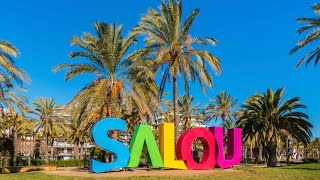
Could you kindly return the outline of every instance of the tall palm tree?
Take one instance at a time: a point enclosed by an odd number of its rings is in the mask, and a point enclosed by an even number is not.
[[[308,116],[304,113],[300,111],[307,107],[299,102],[300,98],[296,97],[287,100],[286,97],[283,97],[284,87],[274,92],[269,88],[266,93],[261,94],[257,94],[249,98],[242,107],[242,112],[236,124],[243,129],[244,140],[258,136],[265,152],[267,164],[269,166],[277,166],[277,158],[276,153],[278,140],[284,130],[287,132],[295,139],[305,144],[309,143],[312,135],[310,128],[312,128],[312,124],[308,122]]]
[[[8,129],[12,132],[10,138],[12,139],[13,143],[13,154],[12,161],[13,163],[17,161],[16,160],[18,153],[18,149],[21,149],[19,148],[18,147],[18,139],[22,133],[27,127],[24,127],[25,124],[24,123],[25,117],[15,112],[8,112],[5,116],[4,118],[6,122],[7,126],[7,130]]]
[[[317,155],[314,157],[319,158],[320,158],[320,138],[318,137],[314,139],[312,143],[313,147],[315,151],[315,155]]]
[[[67,106],[73,109],[74,119],[78,118],[80,114],[87,123],[81,123],[85,126],[90,125],[99,120],[106,117],[117,117],[121,116],[123,104],[136,106],[142,119],[147,115],[151,119],[153,115],[147,103],[156,99],[157,88],[152,78],[153,74],[152,70],[147,67],[138,65],[126,59],[125,56],[128,50],[135,42],[135,38],[132,36],[126,38],[122,36],[123,27],[116,24],[109,24],[96,21],[94,25],[96,36],[86,32],[82,37],[75,37],[71,39],[71,44],[80,48],[80,51],[72,52],[69,56],[72,58],[85,58],[87,62],[80,61],[79,63],[57,65],[54,69],[56,71],[67,69],[65,80],[68,80],[76,76],[84,74],[94,74],[95,80],[80,90]],[[114,132],[112,137],[116,138],[116,133]]]
[[[17,128],[17,132],[18,132],[20,136],[24,137],[25,141],[29,141],[28,145],[25,147],[24,151],[28,154],[30,158],[33,156],[34,146],[33,140],[34,132],[34,121],[32,119],[24,118],[22,123]],[[28,139],[30,140],[27,140]]]
[[[10,137],[8,137],[12,140],[13,144],[13,156],[11,160],[11,164],[12,166],[15,161],[15,160],[17,153],[17,142],[18,134],[17,129],[23,121],[25,112],[29,111],[28,110],[28,106],[26,104],[29,100],[23,95],[19,93],[28,91],[24,88],[20,87],[16,88],[12,83],[10,78],[9,78],[4,82],[0,80],[0,129],[2,125],[2,131],[9,130],[12,132]],[[20,111],[21,115],[16,112]]]
[[[21,140],[23,136],[28,135],[29,135],[33,128],[32,124],[25,116],[14,111],[8,112],[10,111],[6,112],[6,113],[4,117],[0,118],[0,122],[2,125],[0,132],[0,137],[4,135],[10,140],[12,141],[12,145],[13,146],[8,149],[12,149],[12,156],[10,156],[10,165],[16,165],[17,161],[16,160],[19,152],[22,152],[22,148],[19,144],[19,140]],[[10,132],[9,133],[9,134],[6,133]]]
[[[203,109],[200,108],[201,104],[201,103],[194,104],[194,98],[191,96],[187,95],[183,95],[182,97],[181,95],[178,101],[179,107],[179,113],[181,121],[180,123],[181,129],[185,131],[186,130],[192,128],[192,122],[197,123],[203,123],[205,118],[204,119],[204,114]],[[166,120],[166,122],[170,122],[170,124],[173,120],[173,114],[174,110],[172,101],[164,100],[163,99],[162,105],[164,106],[162,110],[158,112],[158,114],[163,116]]]
[[[63,120],[65,119],[62,115],[58,113],[62,108],[62,106],[60,105],[56,105],[54,102],[53,98],[46,98],[40,97],[42,98],[36,98],[35,102],[33,102],[34,108],[30,112],[38,116],[38,120],[36,120],[35,125],[36,132],[40,134],[44,137],[45,147],[45,162],[48,163],[49,161],[48,154],[48,142],[51,138],[51,140],[55,138],[57,134],[61,136],[67,132],[67,128],[65,124],[61,121],[59,120]]]
[[[308,32],[308,34],[304,38],[300,40],[294,48],[290,51],[290,55],[291,55],[295,54],[298,50],[303,49],[305,46],[310,45],[318,41],[320,37],[320,29],[319,31],[320,23],[320,18],[318,17],[320,13],[320,4],[316,4],[312,5],[312,7],[313,11],[314,10],[317,15],[317,17],[309,18],[304,17],[296,19],[298,23],[304,23],[306,24],[297,30],[298,35],[302,34],[303,33]],[[297,67],[298,67],[305,62],[308,64],[313,61],[316,66],[319,62],[320,58],[320,48],[317,44],[316,47],[308,53],[302,58],[299,61],[296,66]]]
[[[213,119],[216,121],[219,119],[217,118],[221,118],[222,122],[221,123],[222,127],[228,126],[232,126],[233,123],[232,120],[236,114],[236,110],[235,109],[237,106],[237,99],[235,99],[235,98],[224,91],[222,91],[214,98],[212,98],[209,100],[213,103],[212,104],[208,104],[205,110],[205,112],[206,116],[209,121]]]
[[[13,77],[17,82],[22,83],[22,81],[26,82],[30,82],[31,81],[30,79],[25,72],[17,67],[14,59],[19,53],[18,49],[14,46],[8,42],[0,40],[0,81],[8,81],[10,77]]]
[[[182,125],[183,130],[186,130],[192,128],[192,121],[196,121],[198,123],[202,123],[204,118],[203,115],[203,111],[204,110],[200,109],[201,103],[198,103],[194,105],[194,98],[191,96],[185,95],[180,97],[178,102],[180,111],[179,111],[181,121],[182,119],[183,127]]]
[[[73,120],[71,125],[70,128],[70,132],[68,134],[68,140],[73,144],[74,144],[75,159],[79,159],[82,155],[83,154],[79,155],[79,146],[81,150],[82,149],[81,144],[83,144],[88,133],[87,134],[88,129],[86,129],[82,128],[81,123],[82,123],[81,119],[76,119],[78,120]]]
[[[189,14],[185,20],[182,20],[182,4],[180,1],[170,0],[168,3],[162,2],[159,10],[149,9],[147,13],[143,15],[137,27],[134,28],[132,35],[144,35],[145,47],[138,50],[129,56],[129,58],[153,68],[155,72],[162,71],[162,80],[160,84],[160,96],[164,90],[167,81],[173,82],[173,95],[174,113],[175,135],[176,141],[180,132],[178,115],[179,111],[178,94],[178,77],[181,76],[183,80],[185,91],[189,94],[188,80],[198,81],[203,91],[206,92],[205,85],[213,86],[213,81],[211,75],[207,69],[207,63],[214,69],[216,73],[220,73],[221,69],[220,64],[220,60],[203,47],[216,44],[216,40],[208,37],[200,38],[191,37],[190,33],[190,29],[200,9],[195,9]]]

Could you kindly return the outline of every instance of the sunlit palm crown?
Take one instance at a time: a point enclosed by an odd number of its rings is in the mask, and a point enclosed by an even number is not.
[[[235,98],[223,91],[224,92],[220,92],[215,98],[211,98],[210,101],[213,103],[208,104],[205,110],[206,116],[208,119],[209,120],[213,119],[217,122],[218,118],[222,118],[222,121],[232,120],[233,118],[236,114],[236,109],[235,109],[237,105],[236,103],[237,101]],[[225,126],[224,122],[221,123]]]
[[[23,115],[19,114],[16,112],[11,112],[9,113],[8,113],[2,118],[6,125],[6,128],[9,129],[12,127],[14,127],[18,135],[30,135],[30,132],[32,132],[34,127],[33,126],[33,122],[29,120]]]
[[[197,122],[198,124],[203,123],[203,110],[201,109],[200,108],[201,103],[195,104],[194,106],[194,97],[185,95],[180,97],[178,103],[179,103],[180,117],[182,120],[184,125],[183,128],[184,130],[189,129],[192,127],[193,123]]]
[[[203,46],[212,45],[216,45],[216,40],[208,37],[200,38],[194,38],[189,34],[190,28],[200,10],[198,9],[193,10],[183,22],[182,19],[182,5],[180,1],[176,1],[170,0],[167,5],[163,0],[159,10],[149,9],[148,13],[143,15],[138,26],[134,28],[132,35],[142,35],[146,44],[144,48],[138,50],[129,56],[130,59],[144,63],[148,66],[154,67],[157,72],[161,68],[163,71],[160,89],[163,90],[167,80],[170,80],[171,76],[179,75],[183,76],[185,88],[188,92],[189,88],[187,81],[191,79],[193,81],[198,79],[202,88],[205,93],[205,83],[211,87],[213,84],[212,77],[206,67],[207,63],[214,69],[216,73],[220,73],[221,69],[220,64],[220,60],[208,51],[203,49]]]
[[[9,43],[5,41],[1,41],[0,39],[0,82],[11,81],[9,80],[13,77],[17,82],[22,83],[22,81],[29,82],[31,81],[29,77],[20,69],[16,66],[14,58],[15,57],[19,54],[18,50],[12,45]]]
[[[147,67],[133,63],[125,58],[125,55],[128,50],[135,42],[134,35],[127,38],[122,37],[122,26],[117,26],[116,22],[113,25],[100,22],[96,22],[94,25],[96,36],[89,33],[83,33],[83,37],[73,37],[70,44],[80,47],[80,51],[72,52],[69,57],[78,59],[83,58],[87,61],[84,63],[64,64],[54,67],[56,71],[63,69],[68,69],[65,78],[68,80],[81,74],[87,73],[95,75],[95,80],[79,91],[79,92],[69,104],[69,106],[76,107],[73,113],[77,116],[82,115],[84,119],[87,119],[87,124],[92,124],[93,122],[105,117],[118,117],[121,112],[121,108],[125,103],[127,111],[134,107],[138,108],[140,116],[147,114],[152,118],[152,113],[147,104],[157,95],[157,88],[152,78],[154,76],[152,70]]]
[[[38,118],[35,122],[35,131],[43,135],[47,135],[49,137],[54,137],[63,135],[64,133],[68,131],[66,124],[60,121],[66,119],[61,115],[57,113],[63,107],[60,105],[55,105],[53,99],[54,98],[44,98],[40,97],[42,98],[36,98],[35,102],[33,103],[35,107],[30,112],[38,116]]]
[[[270,89],[265,93],[256,95],[248,99],[242,107],[243,109],[238,121],[237,122],[238,126],[242,127],[245,140],[249,138],[253,138],[254,136],[258,135],[262,142],[267,143],[271,141],[275,141],[280,138],[281,134],[285,131],[289,133],[293,137],[299,141],[305,143],[305,144],[309,142],[312,135],[310,128],[312,128],[312,124],[308,122],[308,116],[304,113],[299,111],[307,107],[299,102],[300,98],[296,97],[286,100],[286,96],[282,97],[284,89],[283,88],[274,92]]]
[[[307,35],[297,43],[297,44],[290,52],[291,55],[295,54],[297,51],[305,47],[305,46],[315,44],[315,47],[308,53],[302,58],[300,60],[296,65],[297,67],[304,63],[308,64],[313,61],[316,66],[319,63],[320,59],[320,46],[316,44],[318,40],[319,42],[320,34],[320,19],[319,17],[309,18],[304,17],[302,18],[297,19],[297,22],[306,24],[297,30],[298,35],[302,34],[307,32]],[[316,13],[318,16],[320,13],[320,4],[316,4],[312,6],[312,8]]]
[[[9,82],[0,82],[0,117],[2,117],[6,114],[4,114],[4,110],[6,107],[9,111],[10,112],[14,113],[15,112],[18,110],[23,114],[27,112],[28,110],[28,108],[26,104],[28,101],[28,99],[23,95],[19,93],[28,91],[25,88],[21,87],[13,87],[13,85]]]

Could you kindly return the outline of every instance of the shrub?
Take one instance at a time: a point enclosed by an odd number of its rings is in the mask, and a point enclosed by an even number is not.
[[[255,164],[255,159],[247,158],[249,159],[244,159],[240,162],[242,163],[253,164]]]
[[[87,166],[89,165],[89,161],[87,158],[86,160],[82,159],[70,159],[66,160],[53,160],[49,162],[49,165],[60,167],[78,167]],[[34,159],[30,161],[32,167],[33,166],[40,166],[45,165],[45,161],[41,159]],[[19,159],[18,164],[18,166],[28,166],[28,160],[23,159]]]
[[[40,166],[45,164],[45,161],[41,159],[35,159],[31,160],[31,165],[34,166]]]
[[[320,163],[320,159],[318,158],[304,158],[303,161],[303,163]]]
[[[63,167],[79,167],[84,166],[84,160],[85,159],[69,159],[67,160],[56,160],[50,161],[50,163],[49,164],[54,166]],[[85,163],[87,166],[88,162],[87,162]],[[89,160],[85,160],[87,161]]]
[[[28,160],[21,157],[22,156],[17,156],[16,161],[16,166],[28,166]]]

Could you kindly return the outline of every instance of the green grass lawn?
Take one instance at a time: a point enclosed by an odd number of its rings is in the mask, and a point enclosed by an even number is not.
[[[182,177],[175,177],[181,179],[202,179],[200,180],[209,179],[273,179],[271,180],[278,179],[284,179],[282,180],[291,179],[320,179],[320,163],[316,164],[304,164],[287,166],[274,168],[258,167],[254,167],[250,166],[242,165],[235,167],[231,170],[216,169],[214,174],[210,176],[204,176]],[[4,180],[9,179],[7,180],[20,179],[32,179],[36,180],[41,179],[49,180],[54,179],[60,180],[83,179],[94,179],[92,178],[66,177],[56,176],[47,175],[41,172],[30,172],[28,173],[4,174],[0,174],[0,180]],[[174,179],[174,177],[148,177],[148,179]],[[143,179],[147,177],[132,177],[127,179]],[[108,179],[107,177],[102,179]]]

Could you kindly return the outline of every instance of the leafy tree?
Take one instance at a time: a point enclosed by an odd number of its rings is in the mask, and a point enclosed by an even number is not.
[[[276,150],[278,145],[278,140],[282,133],[282,131],[286,131],[295,139],[305,144],[310,142],[312,124],[308,122],[308,116],[304,113],[300,111],[307,107],[299,102],[300,98],[296,97],[287,100],[286,97],[283,97],[284,87],[274,92],[269,88],[264,94],[256,94],[247,100],[242,107],[242,112],[237,122],[237,125],[242,128],[245,142],[248,138],[252,139],[257,136],[264,149],[267,163],[268,166],[276,166],[277,164]]]
[[[205,47],[216,44],[216,40],[209,37],[199,38],[191,37],[190,33],[190,29],[200,9],[195,9],[189,14],[185,20],[182,20],[182,3],[179,1],[169,0],[168,4],[162,1],[160,8],[157,10],[150,8],[147,13],[143,15],[137,27],[134,28],[132,35],[141,35],[144,37],[145,47],[141,48],[130,55],[129,58],[134,61],[138,61],[146,67],[152,67],[156,73],[157,72],[162,71],[162,79],[160,85],[160,96],[164,90],[165,86],[168,81],[173,83],[173,102],[174,112],[175,134],[175,138],[177,141],[180,129],[179,123],[178,81],[178,77],[181,76],[183,80],[185,90],[189,95],[189,80],[194,81],[192,82],[198,81],[203,91],[206,92],[205,85],[213,86],[213,83],[211,75],[207,68],[207,63],[214,69],[216,73],[220,73],[221,69],[220,64],[220,60],[208,51]]]

